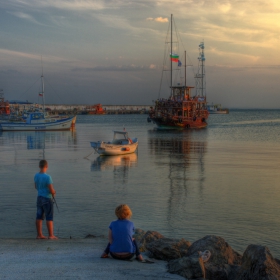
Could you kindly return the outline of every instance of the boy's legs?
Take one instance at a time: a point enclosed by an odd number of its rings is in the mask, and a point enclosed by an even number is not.
[[[46,239],[48,238],[44,236],[42,232],[42,225],[44,217],[44,210],[42,206],[41,196],[40,198],[39,196],[37,199],[37,208],[36,221],[37,239]]]
[[[52,199],[47,199],[47,203],[44,204],[43,207],[46,217],[46,223],[48,231],[49,237],[47,238],[52,239],[58,239],[53,233],[53,204]]]
[[[44,220],[36,219],[36,225],[37,233],[37,237],[35,238],[40,239],[46,239],[48,238],[44,236],[42,232],[42,225],[43,221]]]
[[[46,222],[49,235],[49,237],[47,238],[52,239],[58,239],[55,235],[54,237],[53,230],[53,221],[49,221],[47,220]]]

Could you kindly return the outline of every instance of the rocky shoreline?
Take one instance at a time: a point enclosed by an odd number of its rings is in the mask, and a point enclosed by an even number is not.
[[[135,238],[139,244],[141,252],[147,252],[150,257],[160,260],[164,260],[168,262],[167,267],[169,273],[176,274],[184,277],[189,280],[191,279],[224,280],[275,280],[280,279],[280,260],[274,258],[267,247],[259,245],[249,245],[242,255],[232,249],[232,247],[221,237],[212,235],[208,235],[196,241],[192,244],[184,239],[174,239],[166,238],[158,232],[152,231],[144,231],[138,228],[135,233]],[[208,261],[204,262],[199,253],[208,250],[212,253]]]

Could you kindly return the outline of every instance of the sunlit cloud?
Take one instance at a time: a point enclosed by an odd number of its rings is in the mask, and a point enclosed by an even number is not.
[[[155,18],[149,17],[145,19],[148,21],[153,21],[163,23],[165,23],[169,21],[168,18],[158,17]]]

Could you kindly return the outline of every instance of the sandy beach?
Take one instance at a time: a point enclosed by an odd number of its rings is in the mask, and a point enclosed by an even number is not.
[[[1,257],[1,262],[0,279],[112,279],[116,280],[121,279],[132,279],[136,280],[145,279],[185,279],[177,275],[173,275],[166,272],[166,262],[155,260],[155,264],[146,264],[140,263],[135,260],[133,262],[108,259],[101,259],[100,255],[106,244],[106,238],[94,238],[90,239],[61,239],[53,241],[49,240],[23,239],[0,239]]]

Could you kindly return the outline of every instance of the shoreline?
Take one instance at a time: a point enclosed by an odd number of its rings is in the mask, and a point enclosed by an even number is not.
[[[95,238],[67,239],[49,240],[41,240],[26,238],[6,239],[0,238],[1,258],[1,262],[0,279],[96,279],[111,279],[118,280],[131,279],[135,280],[150,279],[185,279],[178,275],[169,274],[167,271],[167,262],[158,260],[153,264],[144,264],[134,260],[133,262],[110,259],[101,259],[100,256],[104,249],[107,243],[107,238],[97,237]]]

